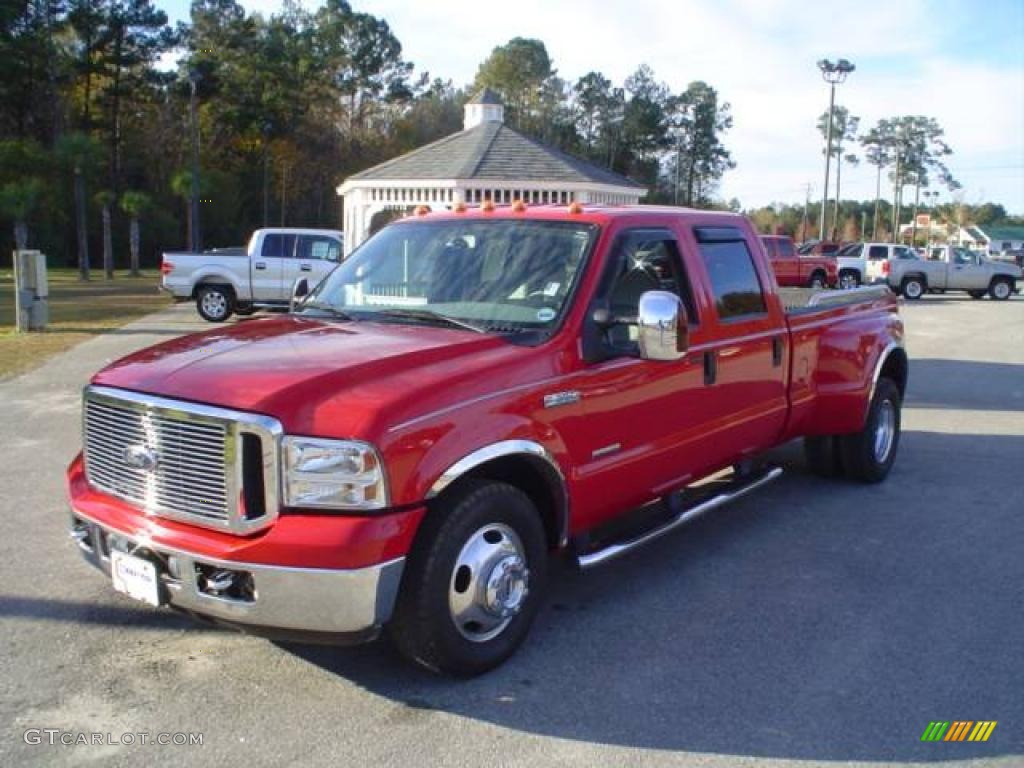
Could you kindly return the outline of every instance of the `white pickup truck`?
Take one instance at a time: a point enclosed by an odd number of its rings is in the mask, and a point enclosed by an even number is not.
[[[310,288],[315,287],[343,258],[343,232],[336,230],[288,228],[256,229],[244,251],[227,250],[202,253],[174,252],[164,253],[161,267],[162,277],[161,287],[173,295],[176,301],[196,300],[197,312],[209,322],[222,322],[235,313],[242,315],[250,314],[258,309],[287,307],[292,294],[292,287],[298,278],[307,277]]]
[[[981,299],[987,294],[997,300],[1007,300],[1017,289],[1017,282],[1023,277],[1021,268],[1009,263],[993,261],[963,247],[944,245],[929,247],[927,259],[892,259],[882,263],[883,274],[881,278],[894,290],[908,299],[917,300],[929,290],[948,291],[956,290],[965,291],[974,299]]]

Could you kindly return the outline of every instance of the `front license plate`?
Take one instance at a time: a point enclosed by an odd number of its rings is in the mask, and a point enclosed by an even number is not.
[[[152,562],[115,550],[111,554],[111,564],[112,580],[114,589],[136,599],[154,606],[160,606],[158,573],[156,567]]]

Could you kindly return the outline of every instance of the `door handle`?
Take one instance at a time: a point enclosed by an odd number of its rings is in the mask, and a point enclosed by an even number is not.
[[[709,387],[714,384],[717,378],[717,350],[705,351],[703,357],[703,362],[704,384]]]
[[[267,265],[263,262],[256,262],[254,266],[256,270],[265,270]]]
[[[311,265],[307,264],[303,264],[300,266],[300,270],[304,272],[309,272],[312,270]]]
[[[778,367],[782,365],[784,346],[782,337],[774,337],[772,340],[772,363],[773,367]]]

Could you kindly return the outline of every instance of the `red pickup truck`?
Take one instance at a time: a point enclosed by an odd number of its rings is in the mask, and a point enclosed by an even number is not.
[[[88,560],[112,577],[114,588],[135,598],[257,633],[343,642],[371,639],[384,628],[402,653],[430,668],[456,674],[478,674],[503,662],[522,643],[544,595],[551,557],[560,552],[586,568],[598,565],[771,480],[782,471],[758,458],[769,448],[802,436],[812,471],[869,482],[884,480],[896,456],[908,364],[896,299],[885,287],[780,295],[754,229],[740,215],[652,207],[485,207],[411,216],[383,228],[286,314],[164,342],[115,362],[97,374],[84,393],[84,449],[67,470],[72,535]]]
[[[787,236],[769,235],[762,235],[761,239],[779,285],[789,287],[801,287],[805,286],[817,289],[828,287],[836,287],[838,280],[838,271],[836,259],[825,255],[798,254],[793,239]]]

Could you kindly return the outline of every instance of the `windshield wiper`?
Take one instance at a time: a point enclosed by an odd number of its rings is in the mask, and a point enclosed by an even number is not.
[[[414,319],[431,322],[443,323],[455,327],[480,333],[487,333],[486,329],[464,321],[427,309],[395,308],[391,309],[376,310],[374,314],[392,317]]]
[[[350,321],[355,319],[353,316],[329,304],[323,303],[309,303],[296,307],[296,310],[300,313],[308,309],[323,311],[328,313],[336,318]]]

